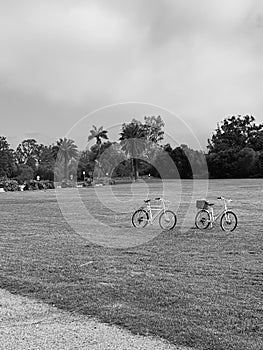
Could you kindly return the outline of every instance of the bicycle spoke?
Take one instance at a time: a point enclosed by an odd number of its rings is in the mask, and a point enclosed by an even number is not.
[[[231,232],[231,231],[235,230],[235,229],[237,225],[237,219],[236,215],[232,212],[231,211],[227,211],[222,215],[220,223],[222,230]]]
[[[166,211],[160,214],[159,221],[160,227],[165,230],[169,230],[174,228],[176,224],[177,220],[175,213],[170,210],[166,210]]]
[[[195,224],[198,229],[208,229],[206,228],[213,226],[210,223],[210,216],[208,211],[206,210],[200,210],[197,214],[195,220]]]
[[[149,219],[148,214],[145,210],[141,209],[135,211],[132,217],[132,222],[133,226],[138,228],[140,227],[142,228],[146,226],[148,222]]]

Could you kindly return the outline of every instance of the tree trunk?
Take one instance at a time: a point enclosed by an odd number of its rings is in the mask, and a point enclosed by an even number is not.
[[[134,180],[136,181],[138,178],[138,174],[139,176],[138,171],[138,163],[136,158],[133,158],[133,166]]]
[[[64,162],[65,160],[64,167],[64,173],[65,179],[67,182],[68,178],[68,157],[65,156]]]

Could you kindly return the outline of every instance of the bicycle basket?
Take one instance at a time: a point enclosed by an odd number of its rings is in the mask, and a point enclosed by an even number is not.
[[[197,200],[196,203],[196,208],[199,209],[208,209],[209,205],[208,207],[208,202],[205,200]]]

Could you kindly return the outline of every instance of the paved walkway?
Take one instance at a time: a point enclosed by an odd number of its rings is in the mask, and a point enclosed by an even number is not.
[[[187,350],[187,348],[177,347],[162,340],[153,338],[133,335],[129,332],[114,326],[107,325],[85,316],[71,314],[60,310],[56,308],[40,302],[16,295],[0,289],[0,349],[6,350],[49,349],[64,349],[113,350]]]

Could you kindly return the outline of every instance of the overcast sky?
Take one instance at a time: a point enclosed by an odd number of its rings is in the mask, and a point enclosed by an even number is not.
[[[35,137],[39,142],[50,143],[63,136],[74,136],[78,145],[82,147],[93,124],[117,130],[118,125],[133,118],[142,119],[144,115],[156,113],[162,115],[166,125],[164,130],[180,143],[186,143],[195,148],[194,136],[198,139],[201,146],[205,147],[210,136],[219,121],[228,116],[252,114],[258,123],[263,121],[263,2],[259,0],[61,0],[12,0],[6,1],[0,0],[0,92],[1,120],[0,135],[6,136],[13,147],[24,138]],[[132,101],[138,103],[104,108],[109,105]]]

